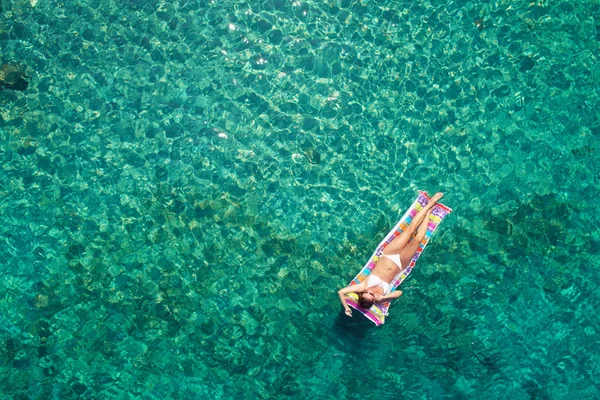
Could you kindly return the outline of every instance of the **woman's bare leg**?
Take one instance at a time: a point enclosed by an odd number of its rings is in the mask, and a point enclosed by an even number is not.
[[[427,205],[418,212],[412,220],[408,227],[385,248],[384,254],[400,254],[409,242],[415,231],[421,224],[427,214],[436,203],[443,197],[443,193],[440,192],[435,194],[430,200]]]
[[[403,268],[405,268],[413,257],[419,248],[421,243],[425,237],[429,224],[431,209],[426,215],[419,227],[415,235],[412,239],[405,247],[400,254],[400,257]]]

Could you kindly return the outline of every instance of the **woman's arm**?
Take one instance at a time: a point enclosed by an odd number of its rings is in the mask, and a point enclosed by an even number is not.
[[[400,290],[396,290],[386,295],[381,297],[380,301],[389,300],[395,299],[400,297],[402,295],[402,291]]]
[[[346,301],[346,294],[355,292],[356,293],[357,293],[363,290],[364,282],[362,283],[349,286],[348,286],[339,290],[338,293],[341,302],[345,310],[345,314],[351,317],[352,316],[352,312]]]

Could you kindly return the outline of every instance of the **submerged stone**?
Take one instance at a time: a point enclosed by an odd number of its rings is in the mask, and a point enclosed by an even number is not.
[[[529,57],[524,57],[520,62],[519,70],[522,72],[525,72],[530,70],[534,68],[535,64],[534,60],[533,59]]]
[[[26,79],[25,69],[21,65],[10,63],[8,63],[1,66],[0,69],[0,90],[4,89],[8,89],[22,91],[26,90],[29,84],[29,83]]]

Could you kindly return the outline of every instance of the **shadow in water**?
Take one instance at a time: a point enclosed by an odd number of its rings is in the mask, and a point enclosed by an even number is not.
[[[337,315],[334,326],[334,331],[338,334],[357,339],[363,339],[370,332],[377,328],[375,324],[362,315],[359,311],[353,310],[353,317],[347,317],[342,309]]]

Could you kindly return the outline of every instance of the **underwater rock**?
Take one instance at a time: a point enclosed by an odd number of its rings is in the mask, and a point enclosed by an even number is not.
[[[519,70],[522,72],[526,72],[534,68],[535,64],[534,60],[530,57],[524,57],[520,62]]]
[[[1,66],[0,69],[0,90],[4,89],[8,89],[22,91],[26,90],[29,84],[30,83],[26,80],[27,76],[23,67],[17,64],[12,63],[8,63]]]
[[[317,151],[314,149],[309,149],[303,153],[311,164],[320,164],[321,162],[321,154]]]
[[[49,302],[49,300],[48,296],[41,294],[37,294],[35,297],[35,302],[34,304],[36,308],[42,308],[48,306]]]

